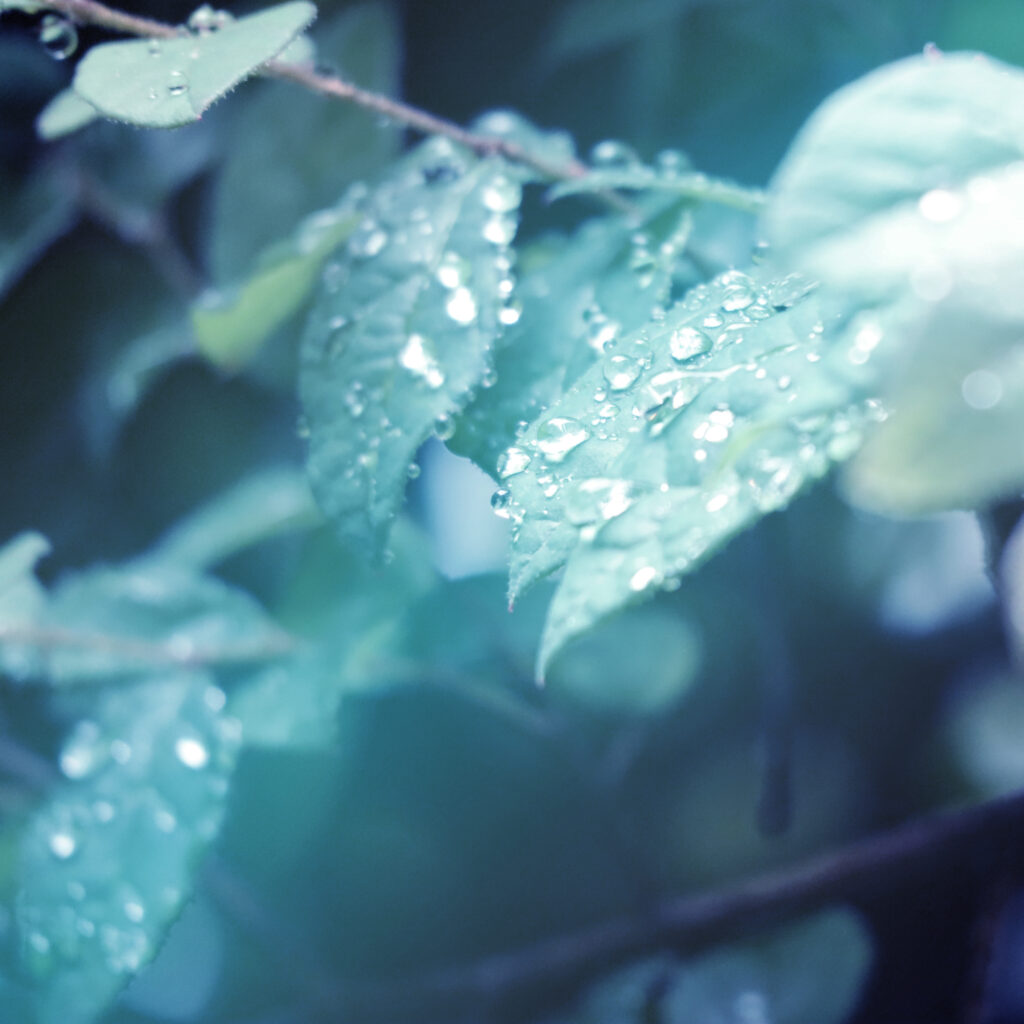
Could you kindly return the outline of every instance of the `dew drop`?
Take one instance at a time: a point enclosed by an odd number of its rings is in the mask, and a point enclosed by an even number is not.
[[[436,274],[436,278],[443,287],[453,289],[465,284],[469,278],[470,268],[468,261],[454,253],[450,252],[444,254],[440,260]]]
[[[434,426],[434,434],[439,440],[444,441],[451,439],[455,432],[455,424],[451,416],[446,414],[442,414],[435,419]]]
[[[482,190],[481,198],[484,206],[489,210],[496,213],[507,213],[518,208],[521,201],[521,186],[504,175],[498,175]]]
[[[537,432],[536,447],[550,462],[561,462],[569,453],[587,440],[589,433],[585,426],[577,420],[567,417],[552,417],[540,425]]]
[[[497,461],[497,472],[500,478],[506,479],[522,472],[528,467],[531,461],[531,456],[521,448],[514,446],[503,451]]]
[[[147,50],[150,55],[154,57],[158,57],[162,54],[163,50],[160,40],[153,38],[148,41]]]
[[[511,497],[510,492],[506,489],[499,489],[494,492],[491,498],[491,506],[494,513],[501,518],[506,519],[511,518]]]
[[[745,309],[753,303],[755,297],[750,287],[745,284],[735,284],[727,287],[720,304],[722,309],[727,312],[737,312]]]
[[[206,766],[209,760],[209,753],[206,747],[196,738],[188,736],[181,736],[176,740],[174,748],[176,755],[183,765],[194,770],[199,770]]]
[[[405,345],[399,353],[399,361],[402,366],[415,376],[423,380],[429,388],[434,389],[440,388],[445,382],[445,376],[431,350],[429,343],[422,335],[415,333],[409,336]]]
[[[685,326],[674,331],[669,340],[669,351],[672,358],[678,362],[685,362],[705,354],[711,350],[713,346],[712,340],[706,333],[695,327]]]
[[[605,140],[596,144],[590,151],[590,161],[595,168],[610,169],[627,169],[637,165],[639,161],[637,153],[628,144],[615,140]]]
[[[924,193],[918,201],[918,209],[923,218],[933,223],[946,223],[955,219],[960,213],[963,207],[963,201],[960,195],[947,189],[937,188]]]
[[[767,289],[767,301],[777,310],[788,309],[795,305],[815,287],[814,282],[799,272],[794,272],[772,283]]]
[[[660,574],[656,568],[652,566],[644,566],[633,573],[629,581],[629,588],[635,592],[639,592],[646,589],[656,582],[659,578]]]
[[[516,222],[514,218],[504,214],[495,214],[485,221],[482,233],[485,240],[495,245],[504,246],[512,242],[516,233]]]
[[[73,54],[78,45],[78,34],[77,29],[71,21],[57,14],[47,14],[40,24],[38,37],[46,53],[55,60],[64,60]]]
[[[49,847],[53,855],[60,860],[67,860],[74,855],[78,847],[77,839],[69,830],[60,829],[53,832],[49,838]]]
[[[514,301],[501,306],[498,312],[498,319],[501,324],[505,326],[512,326],[518,322],[522,313],[522,304],[518,301]]]
[[[182,96],[189,88],[186,77],[182,71],[178,70],[171,70],[167,87],[168,93],[172,96]]]
[[[371,218],[365,218],[353,233],[349,240],[348,245],[349,252],[358,259],[370,259],[379,254],[386,247],[388,240],[388,234]]]
[[[476,319],[478,311],[476,301],[471,291],[465,287],[457,287],[452,293],[445,306],[448,316],[457,323],[461,325],[468,325]]]
[[[625,355],[612,355],[604,362],[603,373],[609,388],[613,391],[622,391],[627,389],[636,382],[642,370],[642,363]],[[603,396],[599,400],[603,401]]]
[[[90,720],[82,720],[75,728],[62,748],[59,760],[61,770],[68,779],[75,780],[85,778],[98,766],[103,754],[100,745],[100,730],[97,724]]]

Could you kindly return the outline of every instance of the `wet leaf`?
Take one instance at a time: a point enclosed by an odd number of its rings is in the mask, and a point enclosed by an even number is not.
[[[420,446],[432,432],[451,436],[450,417],[464,404],[489,369],[495,341],[501,332],[511,270],[509,245],[516,231],[521,188],[518,172],[496,157],[480,160],[440,138],[422,144],[390,172],[367,198],[363,220],[338,255],[327,264],[303,342],[300,389],[309,441],[308,466],[316,497],[345,540],[367,551],[380,550],[403,494],[410,464]]]
[[[849,348],[836,317],[825,315],[802,277],[760,282],[735,270],[697,288],[660,319],[607,345],[600,360],[545,412],[503,456],[496,509],[514,523],[509,594],[514,597],[532,583],[566,564],[566,571],[553,600],[539,656],[540,674],[563,644],[609,614],[658,588],[668,588],[734,534],[788,503],[801,488],[857,449],[864,424],[873,414],[874,379],[848,358]]]
[[[165,931],[189,896],[197,860],[218,832],[239,739],[238,721],[224,715],[225,695],[206,672],[172,672],[105,693],[69,733],[59,757],[66,781],[53,787],[26,827],[22,841],[21,880],[15,909],[25,973],[37,983],[36,1024],[91,1024],[135,973],[154,956]]]
[[[173,39],[136,40],[108,43],[93,47],[77,67],[73,85],[76,92],[106,117],[145,127],[175,127],[198,120],[209,106],[283,50],[315,18],[316,8],[305,0],[294,0],[227,23],[213,30],[192,32]]]

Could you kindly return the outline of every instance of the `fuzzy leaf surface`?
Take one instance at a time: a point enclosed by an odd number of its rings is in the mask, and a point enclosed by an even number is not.
[[[172,39],[113,42],[93,47],[78,65],[73,84],[75,91],[104,116],[143,127],[177,127],[197,120],[210,105],[282,51],[316,16],[316,6],[303,0],[294,0],[230,22],[214,31],[193,33]]]
[[[308,468],[316,497],[346,542],[379,551],[402,497],[410,463],[420,445],[437,427],[442,433],[488,370],[511,283],[509,245],[516,231],[521,188],[516,172],[497,156],[481,160],[440,139],[426,141],[393,169],[367,197],[363,219],[338,256],[327,264],[302,345],[300,393],[309,434]]]

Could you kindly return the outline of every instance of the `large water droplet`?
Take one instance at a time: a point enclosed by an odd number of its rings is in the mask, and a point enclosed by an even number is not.
[[[419,377],[432,389],[440,388],[445,383],[445,376],[438,362],[432,352],[428,341],[422,335],[414,333],[409,336],[405,345],[399,353],[399,361],[402,366],[415,376]]]
[[[606,359],[603,368],[603,374],[611,391],[620,391],[628,389],[638,378],[642,370],[642,362],[625,355],[612,355]]]
[[[482,233],[485,240],[495,245],[505,246],[512,242],[516,233],[516,222],[514,218],[505,214],[495,214],[485,222]]]
[[[605,140],[596,144],[590,151],[590,161],[595,168],[610,169],[625,169],[635,166],[640,162],[636,151],[627,144],[617,140]]]
[[[531,462],[531,456],[521,448],[513,446],[501,453],[497,461],[497,473],[503,480],[523,472]]]
[[[963,200],[960,195],[947,189],[937,188],[924,193],[919,199],[918,208],[920,213],[923,218],[933,223],[946,223],[955,219],[960,213],[963,207]]]
[[[536,447],[550,462],[560,462],[572,451],[587,440],[589,433],[585,426],[577,420],[567,417],[553,417],[540,425],[537,432]]]
[[[710,351],[713,346],[712,339],[700,329],[688,326],[684,326],[674,331],[669,340],[669,349],[671,357],[678,362],[686,362]]]
[[[67,860],[74,855],[78,847],[78,839],[69,828],[63,827],[54,830],[49,837],[48,844],[53,855],[60,860]]]
[[[491,506],[494,513],[501,518],[507,519],[511,518],[511,497],[510,492],[506,489],[499,489],[494,492],[491,498]]]
[[[200,740],[193,736],[184,735],[177,739],[174,747],[175,753],[181,763],[190,769],[199,770],[205,767],[209,760],[209,751]]]
[[[455,432],[456,426],[454,421],[450,415],[442,414],[435,419],[434,426],[434,431],[435,435],[439,440],[444,441],[451,439]]]
[[[453,252],[447,252],[440,259],[436,273],[436,278],[443,287],[450,289],[455,289],[467,282],[470,275],[470,266],[467,260]]]
[[[521,201],[521,186],[504,175],[494,177],[484,188],[481,195],[482,202],[486,208],[496,213],[506,213],[516,209]]]
[[[64,60],[73,54],[78,44],[78,32],[74,24],[68,19],[56,14],[47,14],[42,20],[39,29],[39,40],[48,55],[57,60]]]
[[[468,325],[476,319],[478,311],[476,301],[471,291],[465,287],[458,287],[452,293],[445,306],[448,316],[457,323],[463,325]]]
[[[187,92],[189,87],[187,79],[184,73],[179,70],[172,70],[169,75],[167,87],[167,91],[172,96],[180,96]]]
[[[658,581],[661,575],[655,567],[651,566],[644,566],[634,572],[629,581],[629,588],[635,592],[643,591]]]

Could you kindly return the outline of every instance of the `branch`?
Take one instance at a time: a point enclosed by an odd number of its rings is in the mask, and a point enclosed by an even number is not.
[[[448,120],[386,96],[365,90],[338,76],[313,69],[271,60],[262,69],[262,74],[294,82],[316,92],[349,102],[421,133],[443,136],[482,155],[500,155],[513,162],[531,167],[550,179],[569,179],[581,177],[587,173],[586,165],[574,160],[564,164],[556,164],[531,153],[516,143],[502,138],[471,132]],[[178,38],[181,30],[175,25],[126,13],[92,0],[40,0],[40,6],[62,14],[79,24],[87,24],[138,37]]]
[[[795,865],[702,894],[668,900],[635,917],[612,920],[586,930],[547,939],[517,951],[407,978],[384,979],[366,984],[350,982],[338,988],[333,1005],[337,1012],[396,1017],[428,1002],[452,1010],[526,998],[547,986],[577,984],[628,958],[665,947],[688,953],[711,943],[737,938],[829,903],[861,900],[906,884],[928,864],[961,857],[970,844],[983,837],[1006,857],[1019,856],[1024,843],[1024,796],[1023,792],[966,809],[936,814]]]

